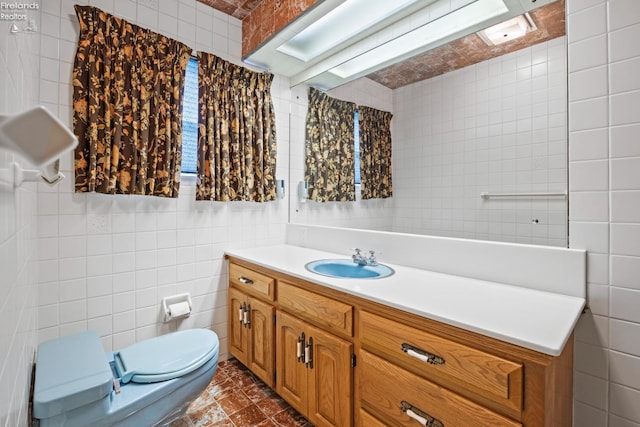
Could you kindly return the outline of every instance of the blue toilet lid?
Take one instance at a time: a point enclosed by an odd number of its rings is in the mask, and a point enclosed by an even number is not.
[[[176,332],[149,339],[135,344],[119,351],[114,354],[116,369],[123,384],[130,381],[138,383],[149,383],[168,380],[187,374],[207,363],[219,350],[219,341],[217,335],[209,329],[192,329]]]

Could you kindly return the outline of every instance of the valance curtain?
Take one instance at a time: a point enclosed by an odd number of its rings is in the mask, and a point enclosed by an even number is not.
[[[186,45],[108,14],[94,7],[75,5],[80,27],[80,34],[73,71],[73,127],[79,143],[75,151],[75,192],[89,192],[151,195],[177,198],[180,184],[182,113],[182,105],[185,70],[192,50]]]
[[[392,147],[390,125],[393,114],[369,107],[360,106],[358,109],[359,115],[360,160],[361,193],[362,199],[387,198],[392,196],[392,167],[391,163]]]
[[[355,201],[354,142],[354,116],[357,104],[333,98],[314,88],[310,88],[308,99],[308,109],[306,119],[305,163],[305,179],[308,183],[309,199],[319,202],[340,201]]]
[[[270,91],[273,75],[268,73],[258,73],[219,58],[212,54],[199,52],[199,109],[196,200],[267,202],[275,199],[276,141],[275,116]]]

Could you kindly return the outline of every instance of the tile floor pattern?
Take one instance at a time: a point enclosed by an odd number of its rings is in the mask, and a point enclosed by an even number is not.
[[[218,368],[211,382],[205,391],[192,403],[183,417],[171,423],[170,427],[268,427],[272,426],[295,427],[314,427],[292,408],[273,391],[235,359],[219,362]]]

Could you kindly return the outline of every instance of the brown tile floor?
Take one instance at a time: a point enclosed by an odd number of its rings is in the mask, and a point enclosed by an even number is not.
[[[192,403],[183,417],[171,423],[171,427],[259,427],[278,426],[295,427],[299,426],[312,427],[312,425],[284,401],[273,391],[235,359],[219,362],[217,371],[207,389]]]

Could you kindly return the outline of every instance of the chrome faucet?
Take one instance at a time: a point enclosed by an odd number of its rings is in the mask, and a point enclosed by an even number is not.
[[[358,248],[354,248],[355,253],[352,256],[353,262],[359,265],[363,266],[367,265],[374,266],[378,265],[377,260],[375,256],[375,251],[371,250],[369,251],[369,255],[368,257],[362,254],[362,250]]]

